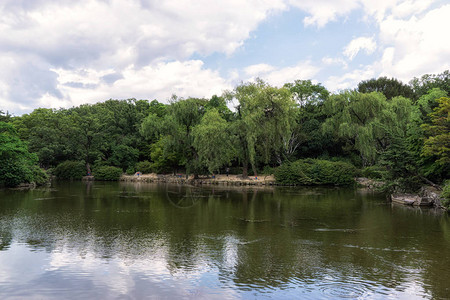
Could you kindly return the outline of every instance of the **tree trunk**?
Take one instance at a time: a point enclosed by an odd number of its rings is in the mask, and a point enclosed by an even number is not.
[[[244,160],[243,163],[243,171],[242,176],[243,178],[247,178],[248,176],[248,164],[247,160]]]
[[[253,172],[253,176],[257,177],[257,173],[255,165],[253,163],[251,164]]]
[[[87,161],[86,163],[86,168],[88,176],[91,176],[92,174],[91,170],[90,165]]]
[[[438,185],[434,183],[428,179],[423,176],[419,176],[421,179],[430,185],[436,188],[437,190],[442,191],[442,188]]]

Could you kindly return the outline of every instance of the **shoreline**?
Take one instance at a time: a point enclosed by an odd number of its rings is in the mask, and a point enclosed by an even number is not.
[[[186,179],[184,175],[166,175],[151,173],[152,174],[134,175],[122,175],[119,179],[119,181],[126,182],[138,182],[161,183],[191,184],[196,185],[232,185],[236,186],[249,185],[277,185],[276,181],[273,175],[264,175],[256,177],[254,176],[244,178],[240,175],[226,175],[220,174],[213,177],[209,176],[201,176],[195,180],[193,174]]]

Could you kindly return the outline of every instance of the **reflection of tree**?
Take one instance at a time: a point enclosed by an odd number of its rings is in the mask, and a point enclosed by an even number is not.
[[[202,188],[194,186],[176,185],[166,185],[166,197],[169,202],[173,205],[178,208],[189,208],[193,206],[199,202],[200,198],[207,197],[202,189]]]
[[[13,241],[23,242],[34,249],[44,249],[51,252],[64,249],[84,258],[87,253],[101,259],[120,259],[131,263],[150,260],[157,255],[173,276],[177,274],[189,275],[204,272],[216,272],[221,283],[240,287],[271,288],[291,287],[293,283],[306,284],[310,280],[323,281],[327,273],[342,279],[357,278],[363,282],[375,283],[394,289],[401,285],[407,285],[411,277],[424,282],[433,297],[445,297],[446,282],[442,279],[449,271],[444,267],[450,265],[450,257],[441,251],[450,247],[449,222],[444,218],[440,225],[435,216],[413,214],[409,211],[393,209],[385,204],[383,198],[373,198],[370,194],[360,195],[351,190],[327,188],[320,189],[278,188],[273,189],[210,187],[169,186],[153,184],[106,184],[93,182],[88,187],[83,183],[63,184],[52,189],[15,193],[0,208],[0,250],[5,251]],[[184,195],[195,196],[194,206],[175,205]],[[176,198],[167,199],[167,190],[174,190]]]

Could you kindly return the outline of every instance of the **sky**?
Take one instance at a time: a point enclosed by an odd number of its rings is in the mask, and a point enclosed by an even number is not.
[[[27,114],[37,107],[64,108],[113,99],[154,99],[166,103],[174,93],[179,97],[210,97],[232,89],[242,82],[251,81],[258,77],[275,86],[301,79],[320,83],[332,92],[355,87],[360,81],[381,76],[394,77],[406,83],[414,77],[440,73],[450,68],[450,2],[440,0],[182,0],[0,0],[0,110],[15,115]]]

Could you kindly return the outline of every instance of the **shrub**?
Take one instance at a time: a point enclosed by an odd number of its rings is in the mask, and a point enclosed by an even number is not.
[[[351,164],[339,161],[336,162],[325,160],[305,159],[290,163],[283,164],[275,170],[275,177],[277,181],[282,184],[309,185],[324,185],[328,184],[337,185],[348,185],[354,182],[355,167]]]
[[[114,181],[119,179],[122,174],[122,169],[118,167],[108,166],[102,166],[95,170],[94,175],[95,179],[97,180]]]
[[[133,167],[128,167],[126,171],[127,176],[128,175],[132,175],[135,174],[135,168]]]
[[[152,163],[146,160],[147,161],[142,161],[137,163],[136,166],[136,171],[141,172],[143,174],[148,174],[153,172]]]
[[[33,181],[34,181],[36,185],[43,185],[49,182],[49,177],[47,173],[44,170],[37,166],[33,166],[32,170],[33,176]]]
[[[76,161],[65,161],[57,166],[54,170],[53,173],[57,178],[62,179],[82,179],[83,176],[87,175],[86,167],[85,166],[84,162]]]
[[[261,175],[270,175],[274,173],[274,168],[273,168],[268,165],[266,165],[261,172]]]
[[[441,203],[443,207],[445,207],[449,212],[450,210],[450,180],[445,182],[441,196],[443,199]]]
[[[29,183],[33,181],[33,173],[30,165],[26,162],[28,161],[22,160],[7,159],[2,161],[2,164],[0,164],[0,185],[2,184],[8,187],[13,187],[17,186],[22,183]]]
[[[372,179],[382,179],[384,176],[386,171],[385,169],[378,166],[372,166],[362,169],[361,174],[364,177]]]

